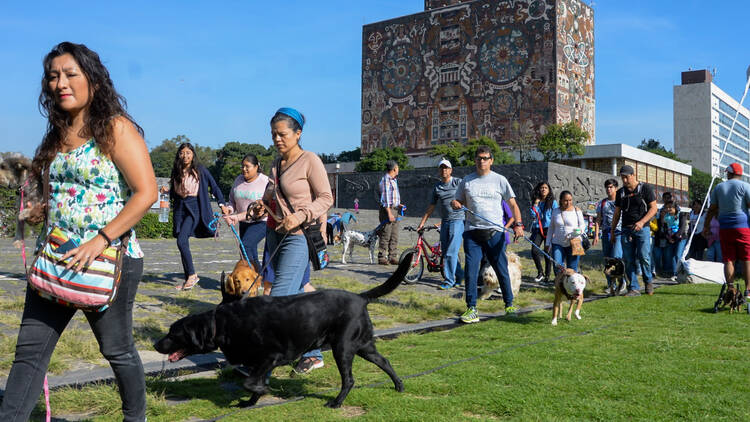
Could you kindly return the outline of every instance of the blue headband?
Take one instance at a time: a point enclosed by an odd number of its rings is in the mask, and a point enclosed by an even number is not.
[[[280,113],[288,116],[295,120],[299,125],[301,129],[304,125],[304,118],[300,112],[293,108],[285,107],[281,107],[283,108],[278,109],[276,113]]]

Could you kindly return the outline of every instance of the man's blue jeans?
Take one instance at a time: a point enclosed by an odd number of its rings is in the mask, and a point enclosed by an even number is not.
[[[303,276],[309,263],[309,259],[307,242],[305,236],[301,234],[295,235],[290,233],[282,240],[283,234],[279,234],[274,230],[269,228],[266,236],[267,242],[266,246],[272,253],[281,242],[281,246],[274,257],[272,257],[271,264],[274,270],[275,276],[271,292],[271,296],[286,296],[304,293],[303,285]],[[323,360],[323,356],[318,348],[303,354],[302,357],[314,357]]]
[[[611,231],[608,229],[602,231],[602,253],[604,257],[617,258],[622,258],[622,254],[621,235],[617,231],[614,237],[614,243],[611,242]],[[606,276],[608,287],[612,287],[613,283],[610,276]]]
[[[465,231],[463,235],[464,243],[466,278],[465,290],[466,292],[466,302],[468,307],[476,307],[477,299],[477,285],[481,260],[484,253],[492,266],[498,278],[499,284],[502,291],[503,299],[506,307],[513,305],[513,294],[511,288],[507,262],[505,237],[504,233],[498,231],[487,241],[478,241],[473,234],[476,230]]]
[[[637,278],[637,269],[640,267],[644,283],[651,283],[652,278],[651,259],[651,238],[650,229],[647,225],[639,231],[635,231],[629,228],[623,228],[621,238],[622,251],[629,283],[628,290],[641,290]]]
[[[443,261],[446,283],[451,285],[460,284],[464,276],[464,271],[459,262],[459,251],[463,237],[464,225],[464,220],[441,220],[440,237],[441,246],[443,249]]]

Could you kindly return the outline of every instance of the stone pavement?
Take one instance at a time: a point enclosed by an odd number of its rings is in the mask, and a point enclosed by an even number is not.
[[[220,353],[192,357],[173,364],[168,362],[149,345],[164,332],[172,322],[187,314],[209,310],[220,301],[220,280],[222,271],[230,272],[239,258],[239,251],[232,231],[225,225],[221,225],[218,239],[190,239],[195,267],[200,278],[198,287],[188,292],[177,292],[173,287],[184,278],[178,251],[174,239],[139,239],[145,254],[143,277],[139,288],[134,311],[134,334],[147,372],[152,373],[165,371],[170,372],[188,368],[213,368],[224,359]],[[0,366],[0,388],[4,389],[6,376],[12,362],[12,355],[23,306],[26,285],[20,252],[13,247],[11,239],[0,239],[0,339],[8,352]],[[341,246],[328,246],[332,261],[326,270],[312,273],[312,283],[327,277],[348,277],[367,284],[379,284],[392,273],[396,266],[369,265],[368,251],[360,246],[355,249],[353,263],[340,264]],[[62,375],[50,375],[50,386],[86,383],[111,378],[111,370],[103,359],[67,362],[68,368]],[[457,289],[443,292],[435,288],[443,280],[439,274],[425,271],[422,281],[404,288],[428,291],[433,294],[462,296],[463,292]],[[68,336],[77,335],[94,340],[83,314],[78,313],[64,333],[61,342]],[[358,222],[348,226],[353,229],[371,230],[378,224],[376,211],[362,209],[357,216]],[[401,230],[398,249],[404,249],[414,244],[417,236]],[[419,218],[407,217],[400,226],[418,224]],[[27,239],[27,255],[31,261],[31,249],[32,239]],[[433,232],[426,236],[432,243],[438,240],[437,234]],[[400,330],[383,330],[382,335],[395,335]],[[432,323],[428,323],[415,329],[428,329]],[[436,223],[438,219],[431,219],[429,223]]]

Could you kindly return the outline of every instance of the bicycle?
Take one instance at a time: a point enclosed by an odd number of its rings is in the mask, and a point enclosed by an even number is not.
[[[412,284],[420,280],[423,274],[426,260],[427,264],[427,268],[429,272],[440,272],[443,278],[445,279],[442,251],[440,241],[430,246],[424,239],[424,232],[434,230],[441,230],[436,226],[429,226],[418,229],[412,226],[406,226],[402,230],[417,232],[418,236],[415,246],[404,251],[401,255],[399,261],[404,258],[407,253],[414,253],[411,266],[404,278],[405,284]]]

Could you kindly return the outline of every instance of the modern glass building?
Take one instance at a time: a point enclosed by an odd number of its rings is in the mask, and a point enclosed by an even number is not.
[[[741,107],[737,101],[713,83],[711,74],[706,70],[682,72],[682,84],[674,87],[674,151],[681,158],[691,160],[690,164],[702,171],[724,178],[723,170],[732,162],[739,162],[743,167],[743,179],[750,182],[750,112],[746,107]],[[737,120],[732,130],[732,124],[736,114]],[[723,158],[721,156],[726,144],[726,148]]]

